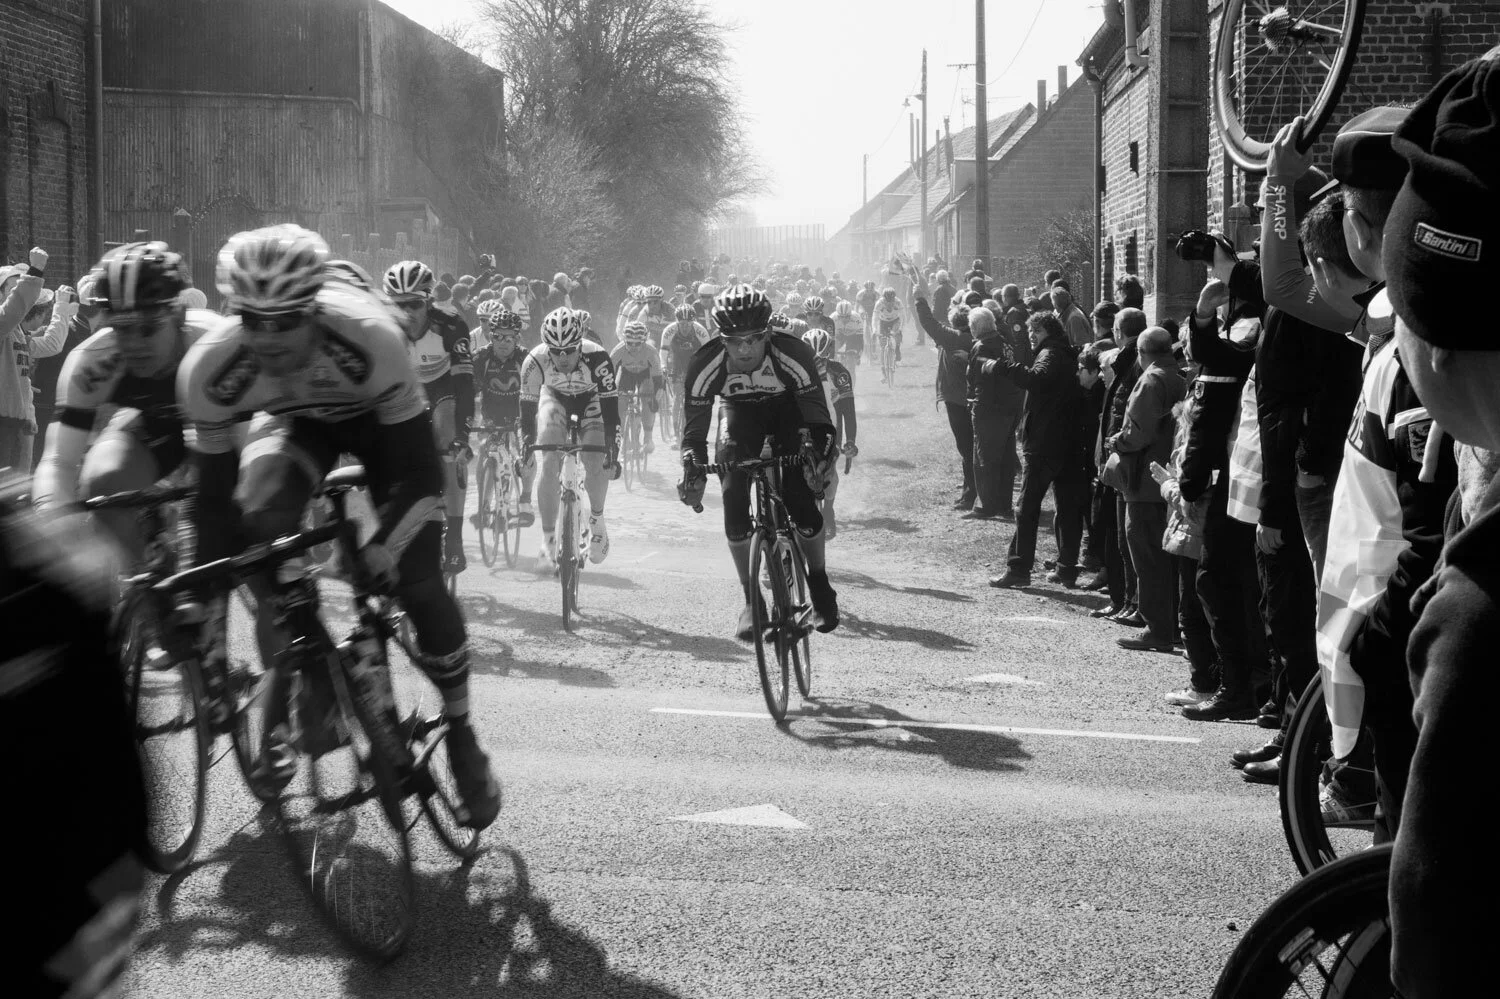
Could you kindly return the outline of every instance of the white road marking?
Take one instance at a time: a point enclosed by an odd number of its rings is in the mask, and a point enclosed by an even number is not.
[[[1077,730],[1058,730],[964,723],[930,722],[913,719],[909,720],[838,718],[809,714],[788,713],[788,718],[874,728],[903,728],[1007,734],[1089,738],[1128,741],[1140,741],[1196,745],[1202,741],[1196,738],[1146,734]],[[768,713],[758,712],[656,707],[651,709],[652,713],[764,720],[771,718]]]
[[[1043,616],[1016,616],[1004,617],[999,620],[1023,623],[1064,624],[1064,621]]]
[[[690,815],[670,817],[669,821],[732,825],[741,825],[791,829],[807,829],[807,825],[776,806],[770,803]]]
[[[981,684],[1006,684],[1036,686],[1043,685],[1040,681],[1031,680],[1015,675],[1003,673],[988,673],[964,678],[963,682]]]
[[[659,554],[659,551],[653,551],[643,556],[635,561],[635,564],[639,564]]]

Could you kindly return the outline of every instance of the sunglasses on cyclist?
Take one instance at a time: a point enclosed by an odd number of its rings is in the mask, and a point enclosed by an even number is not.
[[[117,335],[132,336],[148,339],[154,337],[158,331],[165,330],[171,325],[172,315],[171,310],[161,310],[147,313],[138,312],[116,313],[110,315],[108,325],[114,329]]]
[[[268,313],[242,312],[240,316],[242,325],[247,331],[263,333],[285,333],[295,329],[304,323],[304,315],[298,312]]]
[[[570,348],[559,348],[547,347],[548,354],[554,357],[564,357],[579,353],[580,348],[576,347]]]
[[[424,299],[414,299],[410,300],[402,300],[394,302],[395,306],[401,310],[410,312],[415,311],[427,305],[428,301]]]
[[[722,337],[728,347],[755,347],[764,341],[768,335],[767,331],[738,336],[732,336],[726,335]]]

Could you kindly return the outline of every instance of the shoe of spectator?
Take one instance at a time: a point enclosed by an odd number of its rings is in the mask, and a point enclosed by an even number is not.
[[[1095,592],[1105,590],[1109,583],[1107,570],[1101,569],[1089,576],[1078,579],[1078,587],[1084,591]]]
[[[1243,769],[1244,779],[1248,782],[1272,785],[1279,785],[1281,774],[1281,755],[1279,754],[1262,762],[1248,762]]]
[[[1077,587],[1078,570],[1074,567],[1059,567],[1050,572],[1046,578],[1048,582],[1071,589]]]
[[[1096,609],[1089,612],[1090,617],[1098,619],[1108,619],[1119,613],[1123,609],[1117,605],[1111,604],[1105,607]]]
[[[1015,520],[1015,513],[1013,509],[1009,508],[1005,508],[998,511],[993,515],[995,519],[1011,521]]]
[[[1262,746],[1253,749],[1236,751],[1231,755],[1231,765],[1238,769],[1243,769],[1247,764],[1264,762],[1280,755],[1283,747],[1283,736],[1279,732]]]
[[[997,588],[1011,588],[1016,589],[1031,586],[1031,577],[1029,573],[1019,572],[1013,569],[1008,571],[1003,575],[989,579],[989,586]]]
[[[985,510],[977,508],[971,508],[968,512],[962,515],[960,519],[971,520],[986,520],[995,519],[997,515]]]
[[[1147,623],[1135,607],[1127,607],[1124,611],[1110,619],[1115,623],[1132,628],[1141,629],[1147,627]],[[1170,644],[1166,650],[1171,651]]]
[[[1169,705],[1180,707],[1199,704],[1210,699],[1214,696],[1213,692],[1207,691],[1201,691],[1190,687],[1168,692],[1163,697]]]
[[[1274,699],[1266,701],[1259,709],[1256,721],[1259,727],[1270,729],[1280,729],[1282,725],[1281,711]]]
[[[1325,825],[1354,825],[1372,822],[1375,817],[1376,801],[1355,801],[1345,789],[1335,782],[1330,782],[1322,785],[1319,796],[1321,814]]]
[[[1096,558],[1085,555],[1081,561],[1080,566],[1081,571],[1093,574],[1103,572],[1105,568],[1102,562]]]
[[[1182,714],[1184,718],[1196,721],[1244,720],[1256,717],[1257,709],[1252,699],[1245,693],[1236,693],[1221,686],[1210,698],[1184,707]]]
[[[1161,652],[1170,654],[1176,651],[1170,641],[1164,641],[1156,638],[1145,628],[1136,634],[1117,638],[1117,645],[1125,650]]]
[[[972,511],[975,500],[973,497],[965,496],[961,496],[953,505],[953,509],[963,511]]]

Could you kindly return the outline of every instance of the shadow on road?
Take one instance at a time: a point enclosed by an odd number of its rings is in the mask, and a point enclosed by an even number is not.
[[[974,596],[958,592],[931,588],[893,585],[860,572],[830,568],[829,573],[831,580],[839,584],[865,589],[876,589],[918,596],[923,596],[950,602],[971,603],[975,600]]]
[[[634,650],[640,648],[688,653],[697,658],[717,662],[742,662],[744,654],[743,646],[731,639],[687,634],[666,629],[626,614],[590,608],[587,591],[590,575],[585,571],[580,590],[581,610],[572,636],[563,630],[560,609],[556,611],[535,611],[503,604],[486,594],[464,594],[462,605],[467,619],[529,635],[554,634],[559,643],[592,640],[592,634],[600,633]]]
[[[908,470],[912,469],[916,467],[914,463],[907,460],[880,457],[869,459],[864,461],[865,464],[882,467],[887,467],[895,469]]]
[[[533,892],[525,859],[509,847],[487,852],[500,863],[416,871],[419,922],[406,952],[388,965],[378,967],[352,955],[330,931],[294,883],[281,845],[274,836],[241,831],[218,851],[165,881],[156,897],[162,923],[139,936],[136,943],[144,965],[155,955],[175,962],[191,952],[233,952],[249,943],[269,948],[280,959],[304,957],[321,961],[335,954],[345,959],[345,994],[370,999],[408,999],[413,996],[513,999],[532,997],[603,997],[607,999],[677,999],[676,993],[610,968],[607,953],[581,930],[555,919],[548,901]],[[191,873],[218,864],[226,866],[212,915],[176,913],[176,890]]]
[[[782,733],[808,745],[830,750],[877,748],[923,756],[937,756],[954,767],[994,772],[1017,771],[1021,769],[1020,761],[1032,759],[1015,738],[997,733],[927,728],[916,719],[874,702],[813,697],[805,700],[802,713],[788,716],[789,724],[777,727]],[[904,736],[896,739],[878,735],[892,729],[900,729]],[[803,731],[809,724],[825,730]]]
[[[1106,606],[1108,602],[1107,593],[1065,589],[1060,587],[1032,585],[1020,588],[1020,592],[1088,610]]]
[[[836,635],[868,638],[885,641],[910,642],[935,651],[968,651],[974,648],[971,642],[936,630],[905,625],[885,624],[862,618],[845,607],[841,611],[841,625]]]
[[[841,522],[841,527],[868,530],[884,530],[899,534],[909,534],[917,532],[918,528],[912,521],[901,518],[891,517],[870,517],[857,519],[846,519]]]

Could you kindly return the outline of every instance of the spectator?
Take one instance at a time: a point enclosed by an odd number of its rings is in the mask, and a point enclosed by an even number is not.
[[[440,304],[451,303],[452,297],[452,288],[445,283],[440,282],[435,285],[433,292],[433,302]]]
[[[473,329],[479,325],[477,316],[474,311],[471,303],[472,285],[461,280],[454,287],[450,307],[454,313],[460,317],[469,329]]]
[[[980,278],[987,285],[989,280],[987,275],[984,270],[983,260],[975,258],[973,262],[971,269],[963,275],[963,280],[966,285],[970,285],[974,278]]]
[[[42,288],[48,254],[38,246],[30,251],[28,264],[18,264],[0,271],[0,469],[10,467],[25,473],[32,467],[35,435],[37,431],[31,373],[33,358],[49,357],[62,349],[69,323],[77,308],[72,288],[63,287],[56,296]]]
[[[1163,549],[1171,558],[1176,570],[1177,621],[1190,668],[1188,687],[1167,694],[1168,704],[1198,703],[1212,696],[1219,683],[1217,656],[1203,605],[1197,593],[1196,581],[1201,557],[1207,500],[1188,502],[1181,497],[1178,477],[1187,447],[1194,411],[1186,406],[1186,400],[1173,408],[1176,427],[1170,465],[1162,470],[1152,469],[1167,509],[1166,528],[1162,543]],[[1194,368],[1190,350],[1179,343],[1174,349],[1174,357],[1180,352],[1186,358],[1188,369]],[[1192,392],[1190,376],[1188,392]]]
[[[1142,372],[1131,390],[1120,427],[1107,441],[1111,482],[1124,498],[1126,510],[1124,531],[1137,580],[1138,609],[1145,626],[1140,633],[1116,640],[1123,649],[1173,652],[1177,633],[1174,605],[1178,571],[1161,544],[1166,525],[1166,510],[1159,487],[1148,470],[1152,461],[1164,464],[1170,460],[1174,430],[1172,409],[1185,395],[1185,382],[1174,364],[1171,336],[1157,326],[1143,332],[1136,345]]]
[[[594,273],[591,267],[583,267],[578,272],[570,288],[569,297],[573,308],[585,310],[589,310],[591,298],[590,290]]]
[[[1095,342],[1113,338],[1115,318],[1121,308],[1112,302],[1100,302],[1095,307],[1091,315],[1093,326],[1093,338]]]
[[[1174,343],[1180,345],[1181,341],[1180,332],[1180,323],[1174,318],[1167,316],[1159,319],[1157,324],[1159,328],[1165,329]]]
[[[1078,577],[1084,572],[1095,576],[1102,575],[1104,545],[1107,539],[1107,530],[1100,516],[1100,496],[1093,454],[1106,388],[1102,376],[1101,356],[1105,350],[1114,346],[1111,340],[1093,342],[1079,353],[1078,378],[1083,395],[1077,416],[1079,458],[1075,473],[1083,485],[1086,503],[1081,515],[1084,519],[1084,542],[1080,554],[1079,573],[1074,578],[1074,585],[1085,585]],[[1048,581],[1055,583],[1062,581],[1049,574]],[[1113,518],[1113,506],[1111,502],[1109,513]]]
[[[1053,309],[1066,330],[1070,342],[1076,350],[1080,350],[1092,342],[1094,330],[1090,319],[1075,305],[1070,291],[1063,282],[1058,281],[1051,288],[1050,296]]]
[[[982,365],[985,360],[1001,360],[1007,363],[1025,359],[1016,355],[1008,339],[1000,335],[993,314],[981,307],[971,307],[969,314],[969,331],[975,342],[968,361],[967,378],[975,445],[974,470],[977,498],[973,509],[962,516],[967,519],[1012,518],[1014,484],[1018,469],[1014,445],[1014,435],[1024,399],[1024,393],[1008,380],[981,377]]]
[[[91,273],[81,278],[77,284],[79,302],[76,313],[69,322],[62,350],[57,354],[37,361],[32,370],[37,431],[44,442],[47,429],[53,420],[57,381],[64,361],[71,351],[96,331],[102,311],[96,306],[86,304],[91,294],[94,279]],[[184,294],[192,292],[200,303],[191,307],[206,308],[206,298],[200,289],[190,288]],[[40,460],[42,448],[34,448],[32,471]]]
[[[1025,392],[1020,435],[1024,466],[1020,510],[1009,546],[1007,573],[991,579],[989,585],[1003,589],[1030,586],[1042,502],[1049,487],[1054,493],[1059,540],[1056,574],[1063,585],[1072,586],[1076,580],[1085,498],[1083,484],[1075,473],[1077,412],[1081,400],[1077,356],[1055,314],[1032,316],[1027,327],[1035,360],[1029,364],[1016,360],[987,360],[979,362],[978,378],[1008,380]]]
[[[932,292],[932,301],[937,309],[946,309],[951,307],[952,301],[957,291],[950,278],[949,273],[945,270],[939,270],[935,276],[935,282]]]
[[[1115,340],[1120,346],[1101,359],[1107,387],[1100,423],[1100,438],[1096,453],[1096,464],[1100,471],[1100,480],[1111,490],[1108,500],[1114,507],[1114,518],[1111,524],[1114,552],[1106,551],[1106,567],[1110,605],[1090,613],[1133,627],[1145,627],[1136,607],[1136,575],[1131,560],[1125,528],[1126,499],[1115,486],[1105,481],[1103,473],[1110,451],[1106,442],[1122,429],[1129,397],[1142,368],[1137,364],[1136,339],[1147,326],[1145,314],[1135,307],[1121,308],[1116,318]]]
[[[1125,274],[1117,278],[1115,284],[1115,304],[1122,309],[1129,308],[1144,310],[1144,290],[1142,284],[1137,276],[1133,274]]]
[[[559,272],[554,275],[551,285],[546,288],[545,294],[539,294],[544,300],[544,313],[550,313],[559,308],[571,307],[569,294],[571,283],[566,273]]]
[[[980,293],[982,297],[989,297],[990,292],[988,283],[983,277],[976,277],[968,280],[968,290],[974,292]]]
[[[970,410],[967,368],[974,341],[969,330],[970,310],[964,306],[955,307],[949,314],[950,326],[943,326],[933,314],[924,280],[913,287],[913,302],[918,322],[932,339],[938,350],[937,394],[947,413],[950,428],[961,457],[962,481],[960,495],[953,508],[968,512],[974,508],[977,497],[974,461],[975,449],[972,419]]]
[[[531,326],[533,335],[539,338],[541,323],[550,310],[547,307],[548,297],[552,289],[548,283],[540,279],[531,279],[528,283],[530,292],[529,301]]]
[[[1063,280],[1063,275],[1061,271],[1055,268],[1045,271],[1043,279],[1040,288],[1049,290],[1057,283]]]

